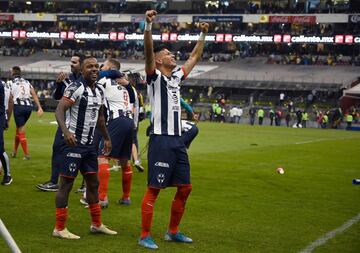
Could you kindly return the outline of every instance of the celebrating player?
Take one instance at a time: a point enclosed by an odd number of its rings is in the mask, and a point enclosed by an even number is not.
[[[68,198],[79,169],[85,180],[87,188],[86,191],[87,199],[92,220],[90,231],[94,233],[101,233],[114,235],[118,233],[111,230],[101,223],[101,210],[98,197],[98,188],[99,184],[97,172],[97,154],[93,142],[95,127],[99,130],[104,139],[104,153],[109,154],[111,150],[111,141],[105,125],[103,110],[105,99],[103,87],[96,83],[99,72],[99,65],[97,61],[94,57],[84,59],[81,69],[82,76],[77,80],[65,89],[63,97],[59,102],[55,115],[59,126],[63,134],[66,145],[62,148],[63,160],[60,175],[59,190],[56,196],[56,222],[53,236],[68,239],[79,239],[80,237],[68,231],[65,227],[68,214]],[[65,111],[66,113],[66,124],[65,121]]]
[[[165,47],[159,47],[154,50],[151,29],[152,23],[157,14],[153,9],[146,12],[146,25],[144,34],[145,56],[145,70],[147,75],[148,93],[152,110],[151,121],[151,130],[148,153],[148,187],[142,202],[142,226],[141,237],[138,244],[147,248],[154,249],[158,248],[150,234],[154,205],[160,190],[169,186],[176,186],[177,190],[172,204],[170,222],[168,229],[165,235],[165,240],[187,243],[191,243],[192,239],[179,232],[179,225],[185,209],[185,204],[192,188],[190,180],[190,167],[186,147],[181,138],[181,127],[180,86],[181,81],[184,80],[200,59],[202,54],[206,35],[209,25],[206,23],[201,23],[199,27],[201,31],[198,41],[189,58],[181,68],[177,67],[174,55]]]
[[[103,138],[99,144],[100,154],[98,158],[99,168],[99,178],[100,182],[99,189],[99,196],[101,207],[108,207],[108,198],[107,194],[108,190],[108,184],[110,175],[109,168],[109,158],[119,161],[122,169],[122,182],[123,194],[119,201],[119,204],[130,205],[130,195],[132,176],[132,168],[129,162],[131,155],[134,123],[130,104],[134,102],[135,97],[134,92],[130,84],[125,78],[115,79],[104,77],[97,82],[104,86],[106,101],[106,108],[108,119],[108,123],[107,128],[109,132],[113,148],[110,154],[103,154],[102,149],[105,143]],[[103,71],[112,70],[120,71],[120,62],[111,58],[106,60],[102,68]]]

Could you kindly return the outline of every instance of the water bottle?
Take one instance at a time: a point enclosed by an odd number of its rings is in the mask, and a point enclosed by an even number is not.
[[[353,179],[352,183],[355,185],[360,185],[360,179],[355,179],[357,178]]]

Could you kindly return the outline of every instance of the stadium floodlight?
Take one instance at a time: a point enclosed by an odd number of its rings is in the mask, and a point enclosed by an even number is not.
[[[15,241],[5,226],[1,219],[0,220],[0,233],[1,235],[4,239],[8,245],[10,249],[13,253],[21,253],[21,252]]]

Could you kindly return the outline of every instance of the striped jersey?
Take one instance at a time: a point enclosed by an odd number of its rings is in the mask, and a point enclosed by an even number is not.
[[[135,100],[133,104],[132,103],[133,107],[133,113],[134,125],[136,129],[138,127],[139,119],[139,114],[140,106],[138,94],[136,89],[134,88],[136,87],[132,87],[133,90],[135,95]]]
[[[75,74],[76,73],[70,73],[68,77],[63,80],[59,83],[55,84],[57,85],[53,95],[54,99],[59,100],[62,98],[64,91],[71,83],[76,81],[80,76]]]
[[[6,119],[5,102],[5,84],[4,82],[0,80],[0,127],[4,127],[4,124]]]
[[[4,83],[5,99],[5,110],[8,110],[9,101],[11,90],[9,83],[2,82]]]
[[[11,92],[13,99],[14,105],[32,106],[31,93],[32,86],[29,81],[21,77],[15,77],[15,78],[11,80],[8,82],[10,86]]]
[[[105,103],[104,88],[100,85],[96,84],[93,90],[87,85],[85,80],[82,77],[72,83],[65,89],[63,97],[64,98],[72,103],[72,105],[66,112],[66,119],[65,123],[70,132],[74,134],[76,139],[78,143],[85,145],[91,145],[93,141],[94,131],[97,123],[99,112],[99,107]]]
[[[175,68],[172,72],[170,77],[163,75],[157,68],[151,75],[147,75],[147,79],[148,89],[147,89],[151,107],[151,133],[158,135],[172,135],[181,136],[181,118],[180,95],[180,82],[185,79],[186,75],[182,68]]]
[[[119,117],[120,116],[128,116],[128,117],[132,115],[129,92],[128,92],[127,88],[117,83],[116,80],[104,77],[97,82],[104,87],[106,101],[105,99],[105,106],[107,111],[108,121]]]

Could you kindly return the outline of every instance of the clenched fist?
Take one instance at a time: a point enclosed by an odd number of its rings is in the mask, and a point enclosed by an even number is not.
[[[200,22],[198,26],[199,28],[203,33],[207,33],[209,28],[209,24],[204,22],[201,22],[201,24]]]
[[[146,22],[148,23],[152,23],[154,20],[157,14],[158,13],[154,10],[148,10],[148,12],[147,10],[145,14],[146,18]]]

